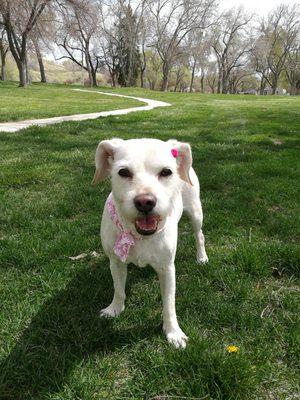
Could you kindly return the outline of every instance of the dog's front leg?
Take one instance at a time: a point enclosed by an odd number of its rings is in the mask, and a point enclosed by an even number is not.
[[[124,310],[125,306],[124,304],[126,296],[125,293],[125,289],[127,274],[127,266],[119,261],[119,262],[114,259],[110,259],[110,268],[114,286],[114,294],[113,299],[110,305],[106,308],[101,310],[100,315],[104,317],[114,317],[120,314]]]
[[[184,333],[179,326],[177,319],[175,305],[175,293],[176,289],[175,274],[175,267],[173,263],[164,268],[158,271],[159,278],[161,290],[162,299],[163,303],[163,328],[169,342],[173,344],[177,348],[185,348],[188,337]]]

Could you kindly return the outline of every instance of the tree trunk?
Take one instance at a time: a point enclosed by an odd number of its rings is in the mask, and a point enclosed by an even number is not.
[[[29,74],[28,61],[27,53],[26,52],[25,59],[25,66],[26,80],[26,84],[29,84],[30,82]]]
[[[95,70],[91,70],[92,81],[92,85],[93,87],[97,87],[98,86],[97,83],[96,71]]]
[[[169,66],[167,62],[164,62],[163,65],[163,74],[161,90],[163,91],[167,91],[168,89],[168,82],[169,70]]]
[[[200,85],[201,91],[201,93],[204,93],[204,75],[201,75]]]
[[[162,80],[162,84],[161,89],[163,91],[167,91],[168,89],[168,77],[164,75]]]
[[[6,72],[5,68],[6,60],[6,54],[4,51],[1,55],[1,70],[0,79],[1,81],[5,81],[6,79]]]
[[[5,68],[6,60],[6,56],[8,52],[8,46],[5,46],[1,37],[0,40],[0,50],[1,66],[0,79],[1,81],[5,81],[6,79],[6,72]]]
[[[84,44],[85,47],[84,48],[85,57],[86,67],[88,73],[89,79],[89,84],[92,88],[93,84],[93,75],[91,69],[90,57],[89,50],[89,40],[86,40]]]
[[[222,94],[227,94],[228,88],[228,84],[226,76],[224,71],[223,70],[222,77],[222,91],[221,89]]]
[[[19,87],[25,87],[27,82],[26,76],[27,70],[26,56],[27,46],[27,39],[26,35],[22,34],[22,39],[20,47],[21,51],[20,55],[16,49],[16,48],[13,36],[13,32],[10,25],[6,25],[7,39],[8,37],[9,47],[11,52],[16,62],[19,74]]]
[[[37,58],[39,66],[40,72],[40,79],[41,83],[46,83],[46,77],[44,65],[42,55],[41,53],[37,42],[34,42],[34,45]]]
[[[144,76],[146,68],[146,64],[145,63],[143,67],[141,67],[140,74],[140,78],[141,88],[144,88]]]
[[[19,63],[18,63],[19,79],[19,87],[26,87],[27,81],[27,72],[26,61],[24,60]]]
[[[218,77],[217,92],[219,95],[222,91],[222,71],[220,66],[219,68]]]
[[[116,87],[116,79],[114,71],[112,74],[112,87]]]
[[[5,68],[5,64],[3,64],[3,60],[2,59],[1,70],[0,79],[1,81],[5,81],[6,79]]]
[[[190,90],[189,88],[190,94],[193,90],[194,79],[196,64],[196,62],[195,59],[193,64],[192,71],[190,85]]]
[[[260,86],[260,95],[264,95],[264,91],[266,86],[266,82],[264,78],[265,77],[261,77]]]
[[[142,46],[142,50],[143,62],[141,63],[140,74],[141,74],[140,76],[141,88],[144,88],[144,76],[146,69],[146,56],[144,48],[144,42]]]
[[[114,61],[112,65],[107,64],[111,80],[111,85],[112,87],[116,87],[116,79],[115,68]]]
[[[89,82],[89,86],[92,87],[93,85],[93,76],[90,68],[89,67],[87,71],[88,71]]]
[[[275,74],[272,80],[272,86],[271,84],[272,91],[272,95],[276,95],[276,93],[278,82],[278,78]]]

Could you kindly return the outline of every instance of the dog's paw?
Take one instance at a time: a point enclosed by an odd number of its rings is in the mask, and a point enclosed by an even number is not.
[[[208,258],[206,254],[203,255],[203,254],[199,255],[197,257],[197,263],[201,264],[205,264],[208,263]]]
[[[172,344],[175,348],[185,348],[188,340],[188,338],[184,333],[183,331],[179,330],[177,331],[173,331],[166,333],[166,335],[168,342]]]
[[[100,317],[109,318],[113,318],[119,315],[124,309],[125,308],[124,305],[120,306],[119,305],[111,304],[106,308],[101,310],[100,313]]]

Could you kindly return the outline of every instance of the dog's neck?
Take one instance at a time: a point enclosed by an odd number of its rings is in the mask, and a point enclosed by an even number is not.
[[[131,231],[126,229],[126,224],[124,224],[120,217],[118,212],[116,203],[113,196],[112,192],[111,192],[107,200],[107,206],[109,214],[116,227],[121,231]],[[132,232],[130,232],[133,236]]]

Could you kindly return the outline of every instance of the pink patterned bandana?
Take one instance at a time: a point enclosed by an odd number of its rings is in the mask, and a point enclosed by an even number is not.
[[[121,231],[118,235],[114,245],[114,253],[120,258],[122,262],[125,262],[128,256],[130,248],[135,245],[136,239],[133,234],[129,231],[125,231],[121,223],[120,222],[114,202],[112,193],[110,193],[107,202],[107,208],[110,216],[112,220],[117,227]]]

